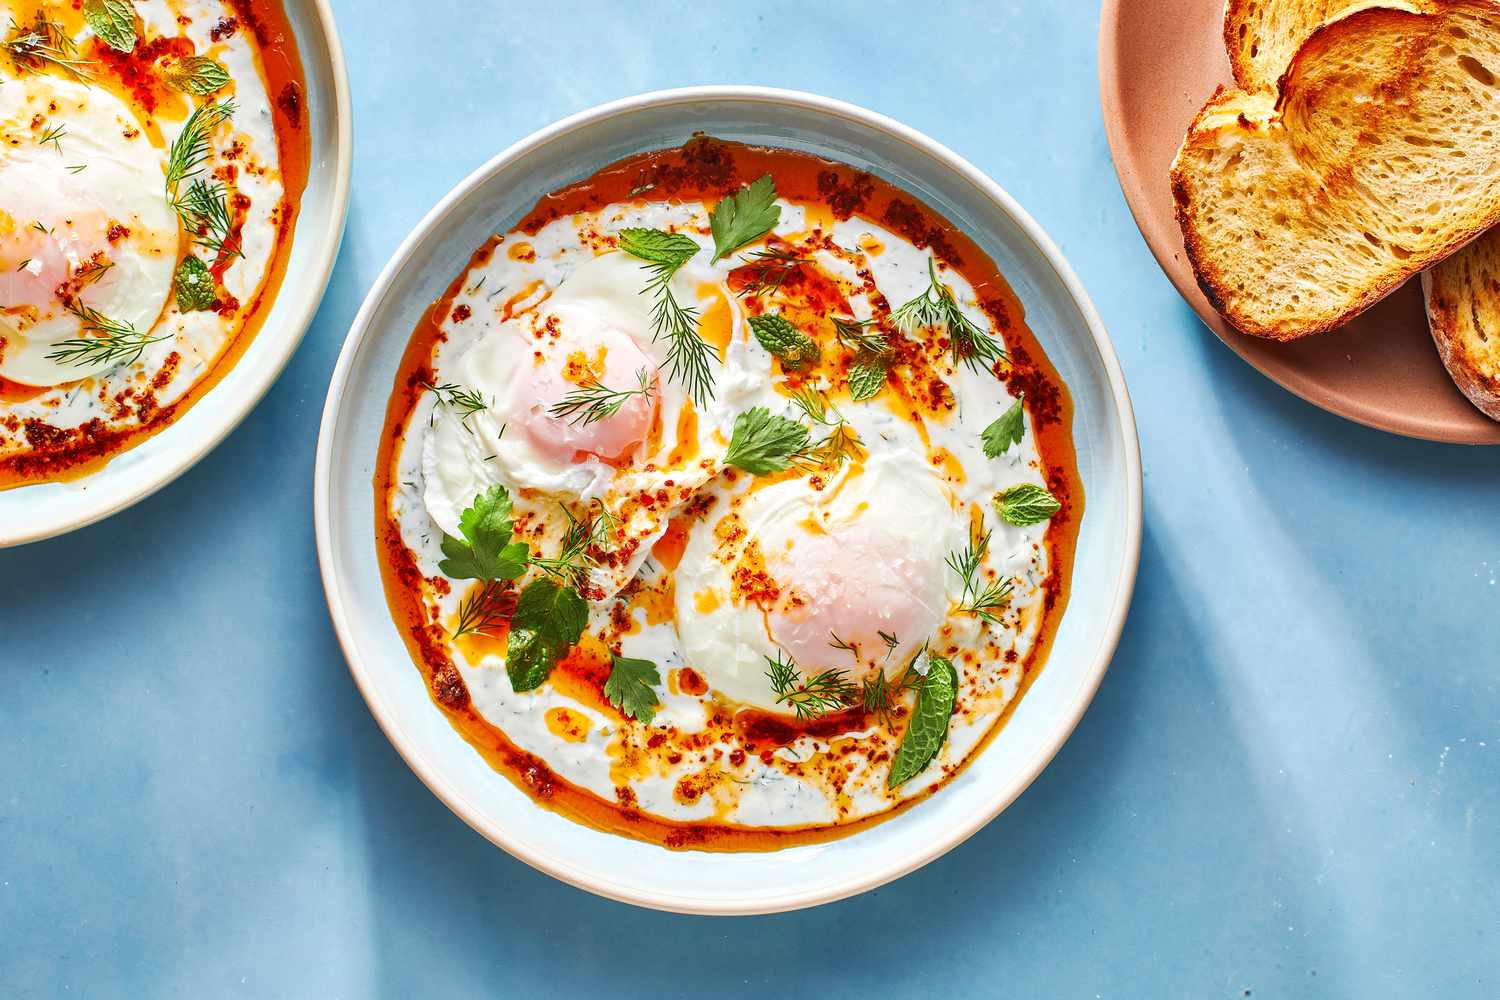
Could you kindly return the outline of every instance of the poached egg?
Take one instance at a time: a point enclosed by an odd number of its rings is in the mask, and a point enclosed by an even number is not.
[[[165,191],[165,152],[150,143],[131,109],[106,90],[51,76],[33,75],[0,81],[0,376],[27,385],[43,387],[99,374],[115,363],[65,364],[50,357],[62,342],[96,336],[79,314],[85,308],[143,333],[151,330],[169,299],[179,252],[179,225]]]

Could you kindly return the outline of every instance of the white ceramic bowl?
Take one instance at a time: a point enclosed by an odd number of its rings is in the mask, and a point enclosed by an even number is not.
[[[230,371],[191,409],[159,433],[116,457],[97,472],[73,481],[38,484],[0,492],[0,548],[40,540],[88,525],[138,502],[174,480],[212,450],[250,412],[280,374],[306,332],[323,297],[338,252],[347,213],[352,152],[351,105],[343,56],[328,0],[283,0],[302,58],[307,90],[305,105],[311,143],[309,174],[283,283],[258,333]]]
[[[1115,353],[1087,296],[1050,240],[1004,191],[953,152],[893,121],[847,104],[801,93],[746,87],[706,87],[649,94],[605,105],[566,119],[519,142],[469,177],[435,208],[396,252],[363,305],[340,356],[325,409],[316,464],[315,515],[321,568],[331,614],[354,678],[386,735],[421,779],[472,828],[525,862],[573,885],[626,902],[674,911],[711,914],[764,913],[815,905],[871,889],[934,859],[976,832],[1019,795],[1056,753],[1086,709],[1113,654],[1133,590],[1141,531],[1141,471],[1133,416]],[[595,831],[538,807],[460,739],[433,703],[388,611],[377,561],[372,480],[383,416],[399,359],[420,312],[436,299],[488,235],[506,230],[543,195],[629,154],[681,144],[698,130],[719,138],[804,150],[868,169],[915,194],[975,238],[997,263],[1027,308],[1027,318],[1076,399],[1075,440],[1087,498],[1070,601],[1049,661],[1001,736],[948,787],[901,816],[844,840],[764,854],[679,853]]]

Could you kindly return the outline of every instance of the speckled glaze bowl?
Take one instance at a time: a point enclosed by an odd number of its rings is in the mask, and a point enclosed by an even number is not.
[[[473,829],[535,868],[591,892],[639,905],[704,915],[765,913],[811,906],[864,892],[918,868],[973,835],[1019,795],[1055,755],[1089,704],[1115,649],[1133,590],[1141,535],[1141,469],[1132,411],[1115,353],[1087,296],[1051,241],[996,183],[934,141],[875,113],[812,95],[749,87],[707,87],[647,94],[602,106],[564,120],[515,144],[464,181],[434,209],[397,251],[363,305],[340,356],[324,413],[316,464],[315,515],[320,563],[331,614],[356,682],[385,733],[419,777]],[[867,169],[918,196],[974,237],[1000,268],[1027,309],[1027,320],[1074,395],[1074,436],[1086,500],[1071,595],[1050,659],[1000,736],[946,788],[914,809],[845,839],[766,854],[679,852],[598,832],[538,807],[467,745],[435,707],[390,615],[377,562],[373,478],[379,437],[395,370],[417,319],[489,235],[507,229],[543,195],[633,153],[679,145],[699,130],[722,139],[802,150]]]
[[[348,207],[352,150],[352,110],[345,64],[328,0],[282,0],[299,48],[305,77],[307,121],[311,146],[307,185],[303,195],[285,274],[272,306],[245,352],[201,400],[163,430],[117,456],[101,468],[80,478],[0,490],[0,548],[44,539],[91,524],[128,507],[167,485],[205,456],[245,418],[274,383],[303,338],[323,298],[341,242]]]

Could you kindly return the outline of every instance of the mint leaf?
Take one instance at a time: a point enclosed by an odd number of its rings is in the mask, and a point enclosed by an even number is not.
[[[529,558],[529,546],[525,543],[512,543],[511,500],[504,485],[496,484],[485,494],[476,497],[472,505],[463,511],[460,518],[461,539],[445,535],[441,547],[446,558],[439,563],[439,570],[451,579],[514,580],[524,574]]]
[[[1006,523],[1019,527],[1028,527],[1048,520],[1062,508],[1060,502],[1044,488],[1031,484],[1021,484],[1008,489],[995,496],[995,506],[998,514]]]
[[[180,264],[175,277],[176,301],[179,309],[182,313],[210,310],[215,297],[215,284],[208,266],[196,257],[188,256]]]
[[[749,324],[757,340],[763,348],[789,366],[796,367],[808,362],[816,361],[821,356],[817,344],[807,335],[798,330],[792,323],[777,313],[769,313],[750,317]]]
[[[1025,427],[1024,414],[1024,394],[999,418],[982,431],[982,437],[986,458],[995,459],[1023,440]]]
[[[735,194],[720,201],[710,215],[710,224],[715,243],[715,253],[711,261],[717,263],[721,258],[766,235],[776,226],[780,218],[780,207],[775,204],[776,190],[771,174],[766,174]]]
[[[654,687],[662,682],[655,664],[648,660],[626,658],[612,655],[612,669],[603,689],[606,698],[626,715],[647,724],[653,721],[658,700]]]
[[[848,377],[851,399],[855,402],[862,402],[873,398],[879,394],[886,384],[888,371],[885,364],[879,358],[858,363],[850,368]]]
[[[576,591],[562,586],[548,578],[539,578],[526,586],[518,599],[507,640],[506,669],[515,692],[531,691],[546,681],[556,663],[577,644],[587,623],[588,609],[586,602]]]
[[[741,414],[736,418],[729,447],[723,462],[753,475],[769,475],[786,470],[791,464],[792,458],[808,444],[809,430],[796,421],[773,415],[764,407],[756,407]]]
[[[177,61],[166,74],[166,82],[175,89],[200,96],[207,96],[226,86],[231,80],[229,73],[222,65],[212,58],[201,56],[191,56]]]
[[[916,706],[893,762],[887,786],[894,789],[921,773],[937,755],[946,740],[958,690],[958,673],[950,660],[930,656],[928,673],[919,686]]]
[[[692,238],[685,235],[644,228],[626,228],[620,232],[620,247],[622,251],[638,259],[675,270],[681,267],[699,251],[700,247]]]
[[[85,19],[92,32],[110,47],[120,52],[129,53],[134,50],[137,40],[137,34],[135,25],[136,13],[129,0],[86,0],[84,7]]]

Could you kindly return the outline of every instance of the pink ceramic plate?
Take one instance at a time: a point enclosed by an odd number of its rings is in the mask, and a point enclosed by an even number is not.
[[[1217,315],[1197,286],[1174,215],[1168,170],[1190,122],[1218,85],[1232,82],[1222,37],[1224,0],[1104,0],[1101,21],[1101,82],[1104,119],[1118,175],[1134,217],[1162,269],[1201,318],[1234,351],[1280,385],[1324,409],[1369,426],[1408,436],[1455,443],[1500,444],[1500,426],[1477,411],[1453,385],[1438,357],[1427,326],[1419,282],[1413,281],[1340,330],[1291,344],[1279,344],[1237,334]]]

